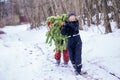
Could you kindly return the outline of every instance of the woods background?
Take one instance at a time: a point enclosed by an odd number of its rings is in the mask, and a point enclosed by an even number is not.
[[[120,28],[120,0],[0,0],[0,27],[4,27],[6,25],[15,25],[23,23],[30,23],[31,25],[31,29],[39,27],[41,24],[41,22],[45,22],[46,18],[49,16],[55,15],[59,15],[64,13],[68,13],[70,11],[74,11],[78,17],[78,19],[80,23],[80,29],[84,29],[83,25],[87,25],[89,27],[91,24],[98,25],[103,23],[105,27],[105,32],[107,33],[112,32],[110,23],[111,21],[115,21],[117,25],[117,26],[115,27]]]

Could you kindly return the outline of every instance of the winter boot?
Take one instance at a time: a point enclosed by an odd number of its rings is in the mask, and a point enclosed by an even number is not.
[[[78,71],[77,70],[73,71],[75,72],[75,75],[79,75]]]
[[[78,74],[82,75],[86,75],[87,73],[88,72],[82,71]]]
[[[80,64],[76,66],[76,70],[80,75],[81,72],[82,64]]]
[[[77,70],[73,71],[75,72],[75,75],[86,75],[88,73],[83,71],[79,72]]]
[[[60,60],[56,60],[56,66],[59,66],[60,64]]]
[[[63,63],[65,68],[66,67],[68,66],[68,62],[65,62]]]
[[[76,70],[76,65],[74,64],[72,64],[74,69]]]

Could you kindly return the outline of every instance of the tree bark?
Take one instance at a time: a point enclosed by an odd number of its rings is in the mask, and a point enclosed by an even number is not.
[[[103,6],[104,18],[105,29],[105,33],[109,33],[112,32],[111,27],[109,20],[108,12],[107,8],[108,10],[107,0],[103,0]]]

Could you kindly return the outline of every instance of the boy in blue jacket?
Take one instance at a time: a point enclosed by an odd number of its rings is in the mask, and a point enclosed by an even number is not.
[[[82,51],[82,43],[79,32],[79,24],[78,20],[77,20],[75,15],[74,12],[70,12],[68,15],[69,19],[68,17],[68,21],[65,21],[64,25],[61,32],[63,36],[64,35],[67,35],[68,37],[68,50],[70,59],[72,64],[75,69],[75,73],[78,75],[79,74],[81,74],[82,62],[82,57],[81,59]]]

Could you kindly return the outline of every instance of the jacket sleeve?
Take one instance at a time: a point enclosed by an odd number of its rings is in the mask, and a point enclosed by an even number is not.
[[[65,22],[62,28],[61,33],[63,35],[67,35],[67,23]]]
[[[70,27],[72,30],[77,31],[79,26],[79,22],[77,21],[75,21]]]

